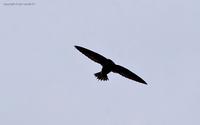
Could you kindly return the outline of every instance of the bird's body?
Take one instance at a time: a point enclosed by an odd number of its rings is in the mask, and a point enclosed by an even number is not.
[[[115,64],[112,60],[108,59],[107,60],[107,61],[105,65],[103,65],[101,72],[97,73],[95,73],[95,76],[98,78],[96,79],[103,80],[108,80],[107,74],[111,72],[115,65]]]
[[[118,73],[123,76],[127,78],[131,79],[144,84],[148,84],[145,81],[135,74],[127,69],[119,65],[117,65],[110,59],[108,59],[99,54],[85,48],[79,46],[75,46],[76,50],[77,49],[86,56],[92,60],[102,65],[102,70],[100,72],[93,74],[96,76],[98,80],[102,80],[104,81],[108,80],[107,74],[111,72]]]

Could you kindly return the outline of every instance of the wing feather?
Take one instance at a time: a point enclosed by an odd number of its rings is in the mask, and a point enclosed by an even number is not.
[[[108,59],[103,56],[97,53],[87,49],[79,46],[75,46],[76,50],[77,49],[83,54],[89,58],[97,63],[101,64],[102,65],[106,64],[107,60]]]
[[[134,73],[127,69],[119,65],[115,65],[114,69],[113,67],[113,72],[116,73],[118,73],[123,76],[132,80],[145,84],[147,84],[145,81]]]

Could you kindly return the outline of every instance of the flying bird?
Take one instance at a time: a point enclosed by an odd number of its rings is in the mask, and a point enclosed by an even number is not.
[[[147,84],[143,79],[138,76],[137,75],[126,68],[119,65],[117,65],[110,59],[108,59],[101,55],[97,53],[83,47],[79,46],[75,46],[76,50],[77,49],[83,54],[89,58],[97,63],[98,63],[102,65],[102,70],[100,72],[93,74],[98,78],[96,79],[105,81],[109,79],[108,78],[107,74],[111,72],[117,73],[125,77],[138,82],[140,83]]]

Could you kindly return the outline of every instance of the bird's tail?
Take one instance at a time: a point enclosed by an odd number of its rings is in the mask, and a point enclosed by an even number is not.
[[[104,81],[109,80],[106,74],[102,74],[102,72],[99,72],[94,74],[97,78],[99,80],[103,80]]]

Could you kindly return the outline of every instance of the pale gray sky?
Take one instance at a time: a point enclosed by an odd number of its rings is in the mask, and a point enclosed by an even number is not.
[[[56,1],[40,0],[30,1],[36,3],[33,5],[3,5],[8,0],[1,1],[0,10],[1,19],[0,22],[0,90],[0,124],[3,125],[111,125],[200,125],[200,107],[200,65],[200,35],[200,1],[196,0],[169,0],[165,1],[151,0],[101,0],[97,1],[91,0],[64,0]],[[146,86],[124,78],[119,75],[111,73],[108,82],[103,82],[97,81],[93,74],[101,70],[100,65],[96,64],[85,57],[74,48],[74,45],[78,45],[88,48],[104,55],[112,59],[117,63],[126,67],[133,71],[143,78],[150,85]]]

